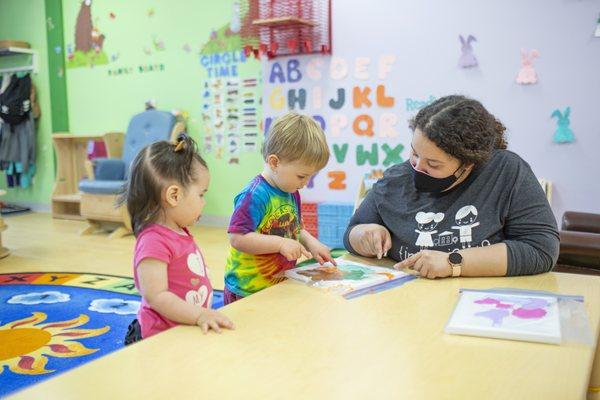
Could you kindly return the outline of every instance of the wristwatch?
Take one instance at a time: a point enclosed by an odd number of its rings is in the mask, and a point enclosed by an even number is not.
[[[462,268],[463,258],[461,254],[457,252],[451,252],[448,257],[448,261],[452,269],[452,277],[457,277],[461,276],[461,272]]]

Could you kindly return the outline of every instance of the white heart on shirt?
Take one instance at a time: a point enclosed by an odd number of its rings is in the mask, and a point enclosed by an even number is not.
[[[212,308],[213,298],[213,292],[211,292],[209,296],[206,304],[206,308],[210,309]]]
[[[205,302],[209,296],[208,289],[206,286],[202,285],[197,291],[191,290],[186,293],[185,298],[186,302],[195,306],[202,306]],[[207,307],[211,307],[208,305],[207,303]],[[211,300],[212,302],[212,295]]]
[[[187,258],[187,265],[189,270],[201,276],[206,276],[206,272],[204,263],[201,255],[197,249],[195,253],[190,253]]]

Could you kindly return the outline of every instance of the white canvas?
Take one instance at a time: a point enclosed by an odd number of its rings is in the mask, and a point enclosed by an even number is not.
[[[448,333],[466,335],[549,343],[561,343],[560,319],[557,298],[549,296],[502,294],[489,292],[463,291],[445,330]]]

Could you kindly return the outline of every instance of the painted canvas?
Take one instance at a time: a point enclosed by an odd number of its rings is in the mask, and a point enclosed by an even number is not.
[[[315,263],[289,270],[285,274],[287,278],[303,282],[312,286],[324,289],[341,294],[346,294],[353,291],[369,287],[398,278],[406,277],[408,274],[390,268],[371,266],[342,259],[336,259],[337,267],[327,262],[323,265]]]
[[[560,318],[557,298],[550,296],[503,294],[483,291],[465,291],[461,293],[460,298],[448,323],[445,332],[453,334],[465,335],[559,344],[561,340]]]

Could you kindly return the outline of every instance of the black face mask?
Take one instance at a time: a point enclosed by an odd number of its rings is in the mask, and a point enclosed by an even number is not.
[[[448,188],[456,182],[464,172],[465,168],[458,177],[455,176],[456,172],[462,167],[462,163],[450,176],[443,178],[436,178],[429,175],[423,172],[416,170],[411,162],[414,183],[416,189],[422,192],[433,192],[438,193],[443,191]]]

